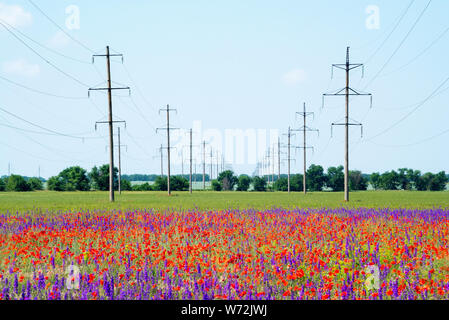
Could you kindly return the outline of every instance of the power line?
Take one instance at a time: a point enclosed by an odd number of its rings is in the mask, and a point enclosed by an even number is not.
[[[38,6],[31,0],[27,0],[44,16],[54,25],[68,37],[73,41],[75,42],[91,53],[95,53],[94,51],[78,40],[65,31],[64,28],[63,28],[52,19]]]
[[[70,100],[81,100],[88,99],[88,97],[75,97],[59,95],[43,91],[29,87],[11,80],[4,77],[0,75],[0,79],[11,84],[22,88],[35,93],[52,97]]]
[[[55,135],[73,138],[76,139],[84,140],[88,138],[85,137],[81,137],[63,133],[53,130],[47,128],[27,120],[13,113],[12,113],[5,109],[0,107],[0,110],[14,117],[15,118],[27,123],[33,126],[43,130],[54,134]]]
[[[75,77],[64,71],[53,63],[44,57],[33,48],[24,41],[8,28],[4,23],[0,22],[1,25],[12,35],[20,42],[30,50],[44,61],[55,69],[62,74],[81,85],[81,86],[88,87],[90,86]]]

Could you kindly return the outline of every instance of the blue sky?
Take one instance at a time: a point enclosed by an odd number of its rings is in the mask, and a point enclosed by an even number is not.
[[[36,4],[69,34],[97,53],[104,53],[106,45],[125,56],[124,67],[118,59],[112,64],[113,81],[132,87],[132,101],[125,92],[114,98],[114,112],[118,120],[127,120],[127,129],[123,129],[122,142],[129,147],[123,154],[123,173],[158,173],[160,166],[157,149],[166,138],[154,128],[165,126],[165,118],[157,111],[168,103],[179,112],[172,115],[173,126],[187,129],[200,120],[204,129],[275,129],[284,134],[288,127],[301,127],[295,116],[304,101],[316,117],[309,125],[320,130],[319,138],[311,134],[309,143],[316,148],[309,161],[326,167],[343,164],[343,128],[336,128],[332,140],[330,126],[344,117],[344,98],[330,98],[321,110],[322,94],[344,87],[344,74],[336,71],[331,81],[331,63],[344,63],[346,47],[351,46],[351,63],[366,63],[365,78],[358,69],[351,74],[351,87],[373,93],[373,108],[369,109],[369,99],[358,98],[351,100],[350,117],[364,123],[364,138],[356,128],[351,130],[351,168],[369,172],[409,167],[426,171],[449,171],[447,160],[449,153],[447,146],[449,110],[447,103],[449,82],[444,84],[437,95],[412,112],[418,103],[427,98],[448,76],[449,32],[443,33],[449,26],[447,18],[449,2],[433,0],[416,25],[412,27],[429,0],[415,0],[392,34],[393,29],[411,2],[407,0],[395,1],[232,1],[63,1],[35,0]],[[34,93],[0,79],[0,107],[29,121],[55,131],[89,138],[84,141],[68,137],[45,135],[38,129],[0,110],[0,175],[7,174],[9,162],[13,173],[36,176],[40,165],[42,177],[49,177],[71,165],[80,165],[86,169],[109,162],[105,148],[107,128],[100,125],[95,133],[94,122],[106,120],[107,101],[105,94],[93,93],[90,99],[69,100]],[[27,1],[2,1],[0,5],[0,19],[39,43],[80,62],[56,54],[23,37],[24,41],[61,70],[90,86],[101,84],[106,77],[104,60],[98,59],[91,65],[91,52],[68,38]],[[57,71],[2,28],[0,35],[3,49],[0,53],[0,76],[22,85],[57,95],[87,98],[87,88]],[[79,7],[80,28],[68,30],[66,8],[71,5]],[[379,7],[380,29],[367,29],[367,6]],[[237,173],[252,173],[256,167],[252,164],[236,165],[229,161]],[[292,171],[300,171],[302,167],[299,155]],[[403,121],[381,135],[377,135],[405,117]],[[174,173],[180,173],[181,165],[175,164]],[[371,81],[384,65],[383,72]],[[301,135],[294,141],[299,144]]]

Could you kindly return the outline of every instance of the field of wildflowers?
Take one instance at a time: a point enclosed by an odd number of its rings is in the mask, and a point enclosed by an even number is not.
[[[432,209],[290,209],[274,208],[269,210],[154,211],[149,210],[62,212],[38,212],[8,213],[0,215],[0,299],[25,300],[80,299],[85,300],[110,299],[261,299],[449,299],[449,210],[436,208]]]

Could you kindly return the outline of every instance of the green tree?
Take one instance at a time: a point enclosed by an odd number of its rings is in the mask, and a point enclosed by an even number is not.
[[[51,191],[59,191],[57,192],[65,191],[66,189],[65,183],[64,179],[59,176],[52,176],[47,182],[47,189]]]
[[[267,188],[267,181],[263,178],[257,176],[252,179],[253,181],[253,187],[255,191],[261,192],[265,192]]]
[[[145,184],[137,185],[132,186],[132,191],[136,191],[140,192],[147,191],[152,191],[154,190],[150,184],[148,183],[143,183]]]
[[[377,190],[381,189],[381,185],[380,180],[381,175],[380,174],[376,172],[371,174],[369,180],[372,187],[376,190]]]
[[[217,180],[212,180],[212,184],[211,184],[213,192],[214,191],[222,191],[222,187],[220,182]]]
[[[31,190],[29,185],[23,177],[18,175],[11,175],[7,180],[5,188],[6,191],[13,192],[26,192],[31,191]]]
[[[92,188],[92,189],[102,191],[108,191],[109,189],[109,164],[106,164],[100,167],[101,168],[94,167],[89,174],[90,183]],[[118,169],[114,167],[114,181],[113,179],[114,189],[117,190],[118,188]]]
[[[125,179],[126,180],[121,180],[121,184],[120,186],[122,191],[132,191],[132,186],[130,181]]]
[[[331,188],[335,192],[339,192],[344,190],[344,171],[343,173],[344,168],[343,166],[340,166],[336,167],[332,167],[328,168],[326,185]]]
[[[154,184],[153,187],[155,191],[166,191],[168,190],[168,186],[167,177],[164,177],[158,176],[156,179]]]
[[[43,190],[43,183],[41,179],[33,177],[34,178],[29,178],[27,182],[30,188],[30,190],[35,191],[39,191]]]
[[[368,181],[363,175],[361,171],[350,171],[349,174],[349,186],[350,190],[359,191],[363,191],[367,190],[368,185]]]
[[[399,175],[396,171],[392,170],[392,171],[383,173],[380,178],[380,184],[383,190],[397,190],[400,186],[400,182]]]
[[[283,177],[275,181],[274,186],[274,190],[276,191],[280,191],[284,192],[288,191],[288,178],[283,178]]]
[[[230,170],[227,170],[219,174],[218,181],[220,182],[223,191],[230,191],[234,190],[235,185],[238,183],[238,179],[234,174],[234,172]]]
[[[430,182],[428,189],[431,191],[442,191],[446,190],[446,186],[448,182],[448,179],[445,172],[443,171],[435,175],[434,176],[432,180]]]
[[[67,168],[60,173],[59,177],[63,179],[65,183],[65,191],[86,191],[90,190],[89,181],[86,170],[78,166],[77,166]]]
[[[291,191],[296,192],[302,192],[303,190],[303,174],[293,174],[295,175],[291,175],[290,182],[291,186],[290,187]],[[287,178],[287,182],[288,184],[288,180]],[[287,188],[288,190],[288,185]]]
[[[172,176],[170,180],[170,187],[172,191],[185,191],[189,190],[189,181],[185,178],[181,176]]]
[[[0,192],[4,192],[5,190],[5,188],[6,184],[5,179],[0,177]]]
[[[244,192],[248,191],[251,183],[251,178],[247,175],[240,175],[238,179],[237,187],[237,191],[244,191]]]
[[[310,191],[314,191],[317,192],[322,191],[327,179],[326,178],[323,167],[319,165],[311,165],[307,171],[307,186]]]

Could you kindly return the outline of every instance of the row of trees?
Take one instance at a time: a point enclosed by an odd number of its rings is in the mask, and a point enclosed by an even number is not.
[[[429,173],[421,174],[420,171],[409,169],[399,169],[397,172],[393,170],[382,174],[374,173],[370,175],[362,174],[362,172],[357,170],[349,172],[349,187],[351,191],[358,191],[367,190],[370,184],[374,190],[398,190],[439,191],[445,190],[449,179],[444,171],[437,174]],[[257,177],[251,178],[247,175],[235,176],[232,171],[225,171],[220,174],[217,180],[212,181],[212,188],[216,191],[229,191],[233,190],[240,191],[248,191],[252,183],[254,191],[265,191],[269,190],[280,191],[288,191],[288,178],[285,174],[280,177],[275,176],[273,185],[268,185],[267,181],[269,177]],[[344,166],[331,167],[325,172],[323,167],[318,165],[311,165],[306,173],[306,182],[308,191],[318,192],[323,190],[339,192],[344,190]],[[290,189],[294,192],[303,192],[303,174],[295,174],[290,176]]]
[[[9,192],[22,192],[35,191],[39,191],[44,189],[43,180],[39,178],[33,178],[23,177],[19,175],[13,175],[6,177],[0,177],[0,192],[6,191]]]
[[[376,190],[396,190],[441,191],[446,189],[448,178],[444,171],[436,174],[430,173],[423,174],[419,171],[405,168],[382,173],[374,173],[370,175],[363,174],[359,171],[350,171],[349,182],[351,191],[367,190],[369,185]],[[54,191],[88,191],[92,190],[105,191],[109,190],[109,164],[99,167],[95,167],[89,172],[78,166],[67,168],[56,176],[50,178],[47,182],[47,189]],[[245,175],[235,176],[233,171],[228,170],[219,174],[217,180],[212,180],[212,189],[216,191],[247,191],[251,189],[255,191],[288,191],[288,178],[283,174],[279,179],[276,175],[273,184],[267,184],[268,177],[252,177]],[[344,166],[330,167],[326,173],[321,165],[311,165],[307,171],[307,191],[344,191]],[[43,190],[43,179],[35,178],[28,178],[16,175],[0,178],[0,191],[30,191]],[[167,177],[156,176],[154,184],[147,183],[132,186],[130,180],[122,177],[121,186],[122,191],[167,191]],[[189,187],[189,180],[184,176],[171,176],[171,190],[176,191],[187,191]],[[303,192],[303,174],[298,174],[291,175],[290,184],[291,191]],[[114,167],[114,189],[118,190],[118,170]]]

